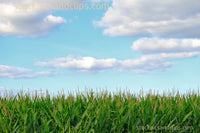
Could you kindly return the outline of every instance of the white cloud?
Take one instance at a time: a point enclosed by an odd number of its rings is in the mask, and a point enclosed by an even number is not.
[[[57,27],[62,24],[66,22],[63,18],[53,16],[46,12],[42,11],[15,11],[15,7],[10,5],[6,5],[0,4],[1,11],[0,16],[0,35],[7,35],[26,36],[36,37],[39,36],[43,36],[51,32]]]
[[[9,78],[13,79],[22,78],[33,78],[43,76],[53,76],[58,74],[59,73],[49,71],[45,71],[32,73],[31,74],[32,70],[24,68],[9,66],[4,65],[0,65],[0,78]]]
[[[94,22],[94,26],[106,27],[104,34],[112,36],[131,36],[135,37],[158,36],[176,38],[195,38],[200,37],[199,26],[200,28],[200,4],[199,0],[169,0],[165,1],[151,0],[113,0],[112,7],[108,10],[100,21]]]
[[[195,57],[200,55],[200,52],[183,52],[181,53],[164,53],[149,55],[145,55],[141,57],[138,59],[131,59],[123,61],[121,64],[120,70],[123,71],[131,71],[137,73],[147,73],[156,70],[164,70],[169,67],[173,66],[174,64],[171,62],[169,61],[174,61],[185,58],[190,58]]]
[[[0,35],[5,36],[10,35],[22,37],[27,36],[35,37],[39,36],[43,36],[48,34],[55,30],[58,27],[67,22],[62,17],[58,16],[55,16],[51,15],[52,11],[42,10],[26,9],[24,10],[20,9],[16,9],[17,6],[14,4],[31,4],[32,2],[37,3],[49,3],[54,1],[52,0],[34,0],[23,0],[19,2],[12,0],[7,0],[5,1],[0,1],[0,10],[1,8],[0,17]],[[58,4],[61,1],[57,1]],[[65,0],[68,1],[72,1],[70,0]]]
[[[71,57],[62,58],[58,58],[50,60],[37,62],[35,64],[36,66],[45,67],[51,67],[64,69],[73,70],[82,73],[94,73],[103,72],[107,70],[115,69],[119,71],[131,71],[135,73],[144,73],[153,71],[158,70],[163,70],[173,65],[172,61],[180,59],[187,58],[195,57],[200,55],[200,52],[183,52],[181,53],[167,53],[169,54],[164,53],[152,55],[145,55],[140,58],[136,59],[118,60],[113,58],[105,59],[96,59],[92,57],[81,57],[77,58]]]
[[[35,65],[45,67],[53,67],[67,69],[75,70],[81,72],[85,73],[98,72],[102,72],[108,69],[111,69],[117,66],[118,65],[118,61],[117,60],[113,58],[107,59],[100,59],[98,60],[92,57],[83,57],[75,58],[70,56],[66,58],[58,58],[51,60],[50,60],[46,62],[36,62]]]
[[[135,51],[141,52],[144,53],[156,53],[165,52],[169,53],[174,52],[187,52],[196,51],[200,51],[200,40],[198,39],[169,39],[151,38],[142,38],[134,42],[133,43],[132,49]]]

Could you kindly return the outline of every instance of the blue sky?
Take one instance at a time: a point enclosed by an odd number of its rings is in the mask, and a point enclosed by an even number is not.
[[[193,89],[197,90],[200,84],[200,38],[199,26],[200,14],[199,4],[198,0],[179,0],[164,2],[159,2],[155,0],[146,1],[142,0],[115,0],[111,2],[103,1],[103,3],[110,3],[110,9],[90,10],[64,10],[38,11],[16,10],[13,5],[14,1],[10,0],[9,2],[0,2],[1,11],[0,16],[0,89],[3,90],[7,88],[16,90],[19,89],[47,89],[51,92],[55,92],[62,89],[71,91],[79,89],[83,91],[85,87],[94,89],[99,88],[107,89],[114,92],[118,88],[124,89],[129,88],[132,92],[136,92],[141,89],[148,90],[170,90],[174,88],[183,92]],[[22,0],[22,3],[28,1]],[[44,2],[52,2],[48,0]]]

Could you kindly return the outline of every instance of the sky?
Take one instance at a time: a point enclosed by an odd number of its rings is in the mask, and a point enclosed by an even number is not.
[[[127,89],[134,93],[142,89],[145,91],[152,90],[159,91],[178,90],[183,93],[193,90],[198,91],[200,83],[200,33],[199,29],[200,25],[200,4],[199,0],[171,0],[165,1],[151,0],[76,0],[78,8],[73,7],[74,0],[52,1],[54,0],[22,0],[18,3],[13,0],[0,0],[0,91],[11,90],[17,91],[22,89],[39,90],[47,90],[50,92],[56,92],[62,90],[66,92],[79,90],[84,92],[85,88],[94,89],[107,89],[108,91],[115,92],[119,89]],[[62,9],[55,5],[62,5],[68,3]],[[42,3],[47,8],[41,8]]]

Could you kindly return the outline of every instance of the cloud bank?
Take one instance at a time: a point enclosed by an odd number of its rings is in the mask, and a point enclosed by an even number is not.
[[[17,9],[15,4],[29,4],[33,2],[36,3],[48,3],[52,2],[56,2],[52,0],[23,0],[19,2],[20,1],[8,0],[4,1],[0,0],[0,10],[1,8],[0,17],[0,35],[3,36],[9,36],[7,35],[22,37],[28,37],[26,36],[33,37],[44,36],[52,32],[58,27],[63,24],[67,22],[66,21],[65,19],[59,16],[55,16],[51,15],[52,11],[42,10],[35,10],[27,9],[23,10]],[[65,2],[72,2],[72,0],[65,0]],[[56,1],[58,3],[62,1]]]
[[[59,73],[48,71],[37,72],[33,73],[32,70],[24,68],[9,66],[4,65],[0,65],[0,78],[9,78],[13,79],[26,78],[34,78],[44,76],[54,76],[58,74]]]
[[[80,73],[96,73],[105,72],[103,71],[114,69],[118,71],[130,71],[136,73],[149,73],[153,71],[161,70],[165,70],[165,69],[174,65],[171,61],[177,60],[179,59],[190,58],[195,57],[200,55],[200,52],[184,52],[180,53],[167,53],[169,54],[164,53],[149,55],[144,55],[141,57],[137,59],[118,60],[114,58],[102,59],[96,59],[92,57],[78,57],[80,58],[71,57],[51,59],[46,61],[40,61],[35,63],[34,65],[42,67],[61,68],[59,69],[73,70]]]
[[[117,66],[118,66],[119,63],[116,59],[112,58],[108,59],[96,59],[92,57],[81,57],[77,58],[70,56],[69,57],[63,58],[58,58],[50,60],[46,62],[36,62],[35,64],[36,66],[45,67],[50,67],[66,69],[73,70],[84,73],[88,73],[103,72],[106,70],[111,69]]]
[[[122,36],[143,37],[147,37],[156,36],[170,38],[196,38],[200,36],[199,28],[200,26],[200,4],[199,0],[169,0],[165,1],[151,0],[113,0],[112,6],[105,14],[100,21],[94,21],[94,25],[98,27],[105,27],[104,34],[111,36]]]
[[[167,53],[176,52],[185,52],[200,51],[200,40],[198,39],[169,39],[151,38],[142,38],[134,42],[133,43],[132,48],[135,52],[136,51],[144,53],[158,53],[163,52]]]

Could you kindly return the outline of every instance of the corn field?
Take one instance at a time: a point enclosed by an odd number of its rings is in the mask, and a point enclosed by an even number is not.
[[[145,96],[137,96],[127,92],[120,92],[116,94],[112,94],[105,91],[96,93],[91,90],[84,94],[82,93],[77,93],[76,95],[70,94],[67,95],[61,94],[51,97],[47,91],[45,95],[32,95],[28,94],[24,95],[20,94],[13,96],[12,95],[4,97],[0,96],[0,132],[5,133],[59,133],[71,132],[88,133],[135,133],[139,132],[146,133],[144,132],[157,133],[167,133],[172,132],[177,133],[181,132],[190,133],[188,132],[196,133],[200,133],[200,98],[199,94],[195,94],[179,95],[178,92],[175,96],[169,95],[148,94]]]

